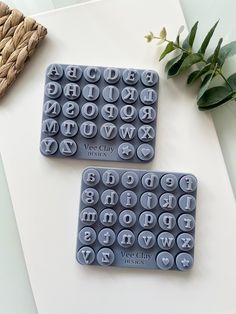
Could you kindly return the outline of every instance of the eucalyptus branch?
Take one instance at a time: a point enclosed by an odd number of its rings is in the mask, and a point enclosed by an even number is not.
[[[222,47],[223,38],[220,38],[213,54],[207,57],[207,48],[212,37],[218,22],[210,29],[203,41],[198,51],[193,51],[193,45],[197,31],[198,26],[198,22],[196,22],[188,35],[182,43],[180,41],[180,37],[183,27],[180,28],[175,41],[167,39],[167,32],[165,28],[163,28],[158,37],[151,32],[145,36],[147,43],[157,39],[159,45],[165,43],[166,47],[160,56],[159,61],[165,58],[169,54],[174,51],[179,51],[179,54],[168,61],[165,68],[168,78],[174,77],[191,69],[193,65],[197,65],[198,69],[193,71],[188,75],[187,84],[191,84],[201,79],[201,84],[199,89],[197,105],[200,110],[206,110],[214,108],[230,100],[236,101],[236,72],[227,78],[224,76],[222,69],[226,59],[236,54],[236,40]],[[212,82],[217,75],[222,78],[223,85],[211,87]]]

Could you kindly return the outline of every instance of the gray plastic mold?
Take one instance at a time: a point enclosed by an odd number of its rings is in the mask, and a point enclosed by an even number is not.
[[[56,157],[81,159],[138,162],[148,162],[153,159],[155,150],[158,86],[159,78],[157,72],[150,70],[127,69],[119,68],[54,64],[50,64],[46,71],[46,76],[41,135],[40,150],[43,155],[50,157]]]
[[[86,168],[83,173],[82,179],[76,255],[78,262],[84,265],[94,265],[157,269],[187,271],[193,267],[196,199],[197,179],[191,174],[122,169],[94,168]]]

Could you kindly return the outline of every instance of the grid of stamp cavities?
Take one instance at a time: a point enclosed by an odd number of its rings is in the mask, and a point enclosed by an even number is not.
[[[197,180],[192,174],[170,173],[136,170],[95,168],[88,168],[83,173],[82,181],[76,257],[79,263],[85,265],[117,266],[139,268],[150,268],[166,270],[177,270],[184,271],[193,267],[195,218]]]
[[[152,70],[145,70],[71,65],[51,64],[46,71],[46,78],[41,136],[40,150],[43,155],[68,158],[117,161],[147,162],[153,159],[155,150],[156,127],[158,74]]]

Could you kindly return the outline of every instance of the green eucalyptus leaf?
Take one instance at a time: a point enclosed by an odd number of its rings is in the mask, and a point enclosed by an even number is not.
[[[190,31],[189,35],[187,37],[184,41],[183,44],[183,48],[185,49],[192,48],[196,34],[198,26],[198,22],[196,22]]]
[[[200,70],[196,70],[196,71],[191,72],[189,76],[188,75],[187,84],[190,84],[194,82],[195,80],[196,82],[196,76],[197,78],[200,72]]]
[[[212,37],[216,27],[217,27],[219,20],[215,23],[215,24],[210,30],[204,39],[200,48],[198,52],[204,55],[210,41]]]
[[[179,59],[175,62],[174,63],[172,66],[170,66],[167,72],[168,79],[169,78],[176,76],[178,73],[179,75],[179,70],[181,66],[185,59],[188,55],[187,53],[183,53]]]
[[[220,39],[214,52],[212,60],[212,64],[216,64],[216,62],[217,62],[220,50],[223,40],[223,38],[220,38]]]
[[[191,84],[193,83],[203,75],[204,75],[210,70],[211,66],[211,64],[208,64],[205,66],[200,70],[193,71],[189,76],[187,80],[187,84]]]
[[[214,51],[213,55],[212,55],[208,58],[207,62],[212,63],[212,65],[214,65],[218,62],[218,58],[222,42],[223,42],[223,38],[219,38],[221,39],[219,40],[217,45]]]
[[[210,73],[206,74],[203,80],[199,90],[197,99],[199,100],[201,98],[208,88],[214,76],[216,69],[216,68]]]
[[[189,54],[184,60],[177,74],[179,74],[190,68],[192,65],[197,63],[201,61],[202,61],[202,55],[200,54],[194,53],[196,54]]]
[[[201,61],[202,59],[201,55],[199,54],[192,54],[188,55],[187,53],[183,53],[181,58],[172,66],[169,69],[167,73],[168,74],[168,78],[179,75],[180,74],[192,66],[192,65],[197,63]]]
[[[201,87],[203,87],[208,81],[212,75],[212,72],[208,73],[204,76],[204,77],[200,86]]]
[[[233,89],[236,91],[236,73],[232,74],[231,76],[229,76],[227,80],[230,85],[232,88]]]
[[[180,60],[183,54],[182,53],[177,56],[173,58],[168,61],[165,67],[165,72],[168,72],[171,67]]]
[[[168,54],[174,50],[175,50],[175,47],[173,42],[172,41],[168,43],[165,49],[162,53],[159,59],[160,62],[167,54]]]
[[[205,110],[214,108],[232,99],[233,94],[232,91],[228,88],[224,86],[215,86],[217,87],[213,87],[207,90],[198,101],[197,103],[199,107],[200,110]]]
[[[222,65],[223,65],[226,59],[236,54],[236,41],[234,41],[227,44],[220,49],[219,56],[219,64]]]

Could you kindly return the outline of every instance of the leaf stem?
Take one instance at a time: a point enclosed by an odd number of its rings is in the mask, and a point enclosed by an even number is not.
[[[230,84],[226,78],[223,74],[220,68],[218,68],[218,64],[216,62],[215,70],[214,70],[217,74],[221,76],[221,77],[225,82],[230,89],[232,92],[233,90],[233,89]],[[202,56],[202,60],[200,60],[206,64],[208,64],[208,63]]]
[[[174,47],[180,49],[185,52],[189,54],[191,54],[191,51],[190,51],[186,49],[185,49],[179,45],[173,42]],[[167,40],[169,39],[159,37],[157,36],[153,36],[153,39],[162,40],[164,40],[164,42],[168,42],[169,43],[173,41]]]

